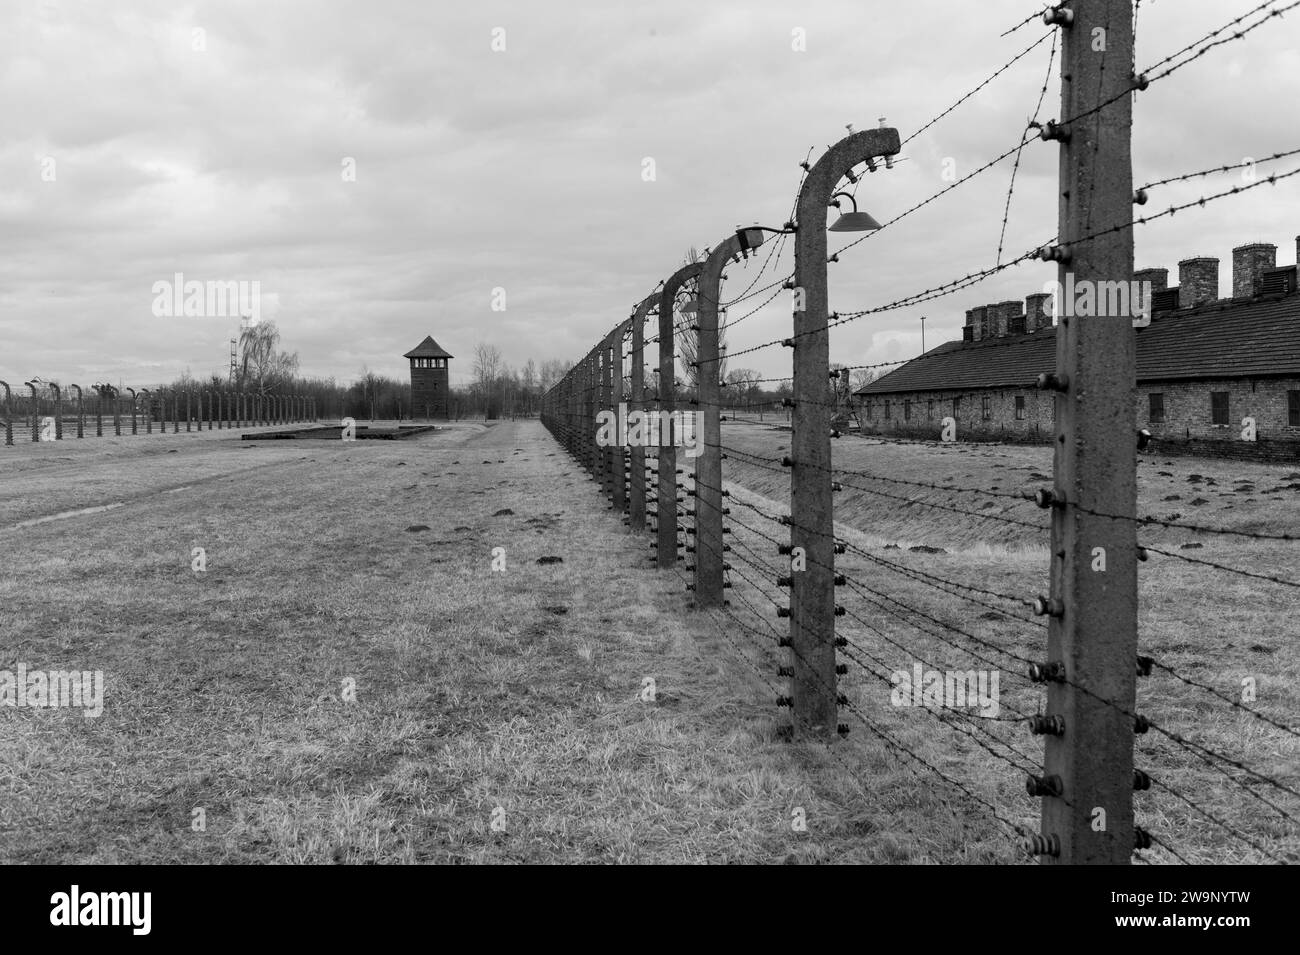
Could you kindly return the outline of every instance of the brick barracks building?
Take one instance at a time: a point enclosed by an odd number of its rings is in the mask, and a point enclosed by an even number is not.
[[[1133,280],[1152,282],[1151,325],[1136,329],[1135,426],[1151,431],[1156,449],[1284,461],[1300,461],[1300,296],[1297,292],[1297,266],[1276,267],[1276,245],[1254,244],[1233,249],[1232,298],[1218,299],[1219,259],[1193,258],[1179,262],[1179,285],[1170,289],[1166,268],[1135,271]],[[1056,369],[1056,338],[1046,293],[968,310],[962,340],[940,345],[855,392],[864,433],[938,440],[944,416],[956,418],[958,441],[1050,442],[1054,434],[1054,394],[1034,387],[1037,376]],[[1241,440],[1243,417],[1256,421],[1257,441]]]

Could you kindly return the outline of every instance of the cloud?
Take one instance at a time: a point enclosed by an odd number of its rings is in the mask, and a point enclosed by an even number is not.
[[[865,7],[859,2],[684,3],[387,2],[368,9],[332,0],[175,5],[167,0],[138,0],[128,12],[92,2],[50,1],[0,9],[0,95],[7,107],[0,153],[0,375],[74,379],[103,373],[145,387],[184,371],[223,373],[237,321],[153,317],[150,285],[179,271],[202,280],[255,279],[274,298],[284,346],[299,353],[303,374],[352,379],[363,366],[402,376],[402,353],[430,333],[467,367],[476,342],[496,343],[508,363],[580,356],[680,262],[687,246],[707,247],[750,221],[779,226],[789,217],[804,159],[846,133],[885,120],[907,136],[1044,34],[1036,22],[1000,38],[1026,11],[1013,0],[959,6],[940,0]],[[1008,206],[1013,156],[846,252],[831,270],[830,305],[841,312],[876,308],[997,263],[1005,216],[1004,260],[1056,234],[1056,147],[1035,140],[1023,148]],[[1280,106],[1300,95],[1295,16],[1219,48],[1135,98],[1134,167],[1138,183],[1292,147]],[[974,170],[1017,143],[1048,78],[1048,40],[908,145],[894,170],[865,175],[857,193],[861,206],[885,222]],[[1243,241],[1275,241],[1289,264],[1296,179],[1136,229],[1137,265],[1170,267],[1191,254],[1229,255]],[[832,333],[832,358],[866,364],[919,352],[919,317],[925,314],[927,346],[957,337],[967,307],[1028,295],[1052,276],[1050,267],[1031,263],[936,301],[868,314]],[[724,296],[766,289],[728,309],[732,353],[790,334],[789,294],[764,288],[793,269],[791,244],[759,275],[768,250],[729,271]],[[1141,8],[1137,65],[1151,64],[1254,5],[1189,0]],[[1221,176],[1163,188],[1149,209],[1225,187]],[[743,358],[769,378],[789,373],[789,352],[770,347]],[[1039,120],[1060,116],[1056,60]],[[496,287],[508,292],[506,313],[489,308]],[[492,51],[495,27],[505,28],[506,50]],[[655,181],[642,180],[645,159],[655,160]],[[807,51],[794,50],[794,30],[806,35]]]

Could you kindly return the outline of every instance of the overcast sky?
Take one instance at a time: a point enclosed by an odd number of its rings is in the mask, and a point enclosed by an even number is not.
[[[468,375],[476,343],[495,343],[508,363],[581,356],[682,261],[686,248],[711,246],[744,222],[779,226],[788,217],[805,155],[884,118],[905,138],[1047,31],[1037,20],[1003,39],[999,35],[1042,5],[1029,0],[803,0],[683,1],[237,0],[189,4],[169,0],[7,0],[0,8],[0,378],[153,385],[182,373],[224,375],[237,316],[155,316],[157,281],[260,281],[262,320],[274,320],[305,374],[353,381],[364,367],[405,378],[404,353],[429,334],[454,355],[453,374]],[[1135,99],[1134,183],[1300,147],[1300,10],[1205,56]],[[832,310],[870,308],[995,264],[1011,159],[853,249],[829,269]],[[1050,39],[902,150],[906,160],[862,180],[859,205],[883,222],[945,186],[945,163],[961,177],[1018,142],[1047,74]],[[1137,267],[1170,267],[1192,255],[1221,257],[1221,294],[1231,294],[1231,247],[1256,240],[1278,244],[1278,264],[1295,263],[1300,177],[1136,229]],[[920,316],[925,315],[927,347],[959,336],[966,308],[1038,292],[1055,269],[1034,263],[938,301],[866,317],[832,333],[832,359],[852,365],[888,361],[920,352]],[[1145,0],[1137,28],[1137,65],[1146,67],[1259,3],[1255,0]],[[1023,151],[1003,254],[1012,257],[1056,235],[1056,145],[1034,142]],[[729,332],[731,352],[790,333],[788,292]],[[1154,191],[1150,211],[1240,182],[1236,173]],[[774,377],[789,374],[789,351],[774,347],[734,361]],[[729,269],[723,301],[742,293],[763,258]],[[1040,120],[1059,117],[1059,74],[1055,65]],[[793,269],[790,245],[774,278]],[[492,310],[496,288],[505,290],[505,311]],[[1300,164],[1295,156],[1270,165],[1281,172]],[[733,322],[762,299],[731,308]]]

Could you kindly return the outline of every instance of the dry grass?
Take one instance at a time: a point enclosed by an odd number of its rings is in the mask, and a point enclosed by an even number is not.
[[[767,596],[781,593],[733,574],[733,620],[687,612],[682,577],[651,570],[646,537],[629,535],[599,494],[535,423],[499,423],[394,443],[238,442],[223,432],[1,448],[0,535],[7,571],[0,586],[0,668],[102,669],[107,683],[104,714],[95,720],[62,710],[0,709],[0,862],[769,862],[1006,863],[1026,860],[1001,817],[1035,830],[1037,810],[1017,772],[923,710],[890,707],[886,684],[855,668],[845,687],[854,706],[901,745],[993,806],[993,811],[856,727],[835,749],[787,742],[787,713],[773,706],[779,622]],[[1143,650],[1208,683],[1258,675],[1262,709],[1288,720],[1297,709],[1288,597],[1165,559],[1144,566]],[[847,491],[837,502],[842,534],[877,558],[1005,593],[1037,593],[1046,574],[1043,542],[973,519]],[[1211,747],[1298,787],[1292,740],[1165,676],[1142,683],[1144,711]],[[933,461],[934,450],[857,444],[836,443],[847,466],[983,487],[1051,471],[1040,449],[979,449]],[[1297,834],[1236,785],[1147,735],[1138,762],[1259,842],[1294,858]],[[841,566],[864,585],[1027,656],[1041,651],[1042,628],[1018,621],[1015,606],[995,615],[852,553]],[[855,592],[840,632],[887,669],[917,659],[939,668],[980,665]],[[1263,856],[1168,796],[1139,793],[1140,820],[1194,861],[1258,862]],[[785,478],[728,460],[736,501],[778,512]],[[780,538],[757,514],[733,504],[736,556],[776,564],[775,546],[741,522]],[[1207,539],[1199,555],[1241,566],[1267,566],[1266,547]],[[739,425],[724,437],[769,457],[789,434]],[[1036,761],[1037,742],[1013,723],[995,723],[991,731]],[[1036,711],[1037,692],[1005,677],[1002,706]],[[115,509],[18,528],[21,521],[120,501]],[[884,548],[898,541],[947,548],[945,555]],[[206,548],[207,572],[190,570],[194,546]],[[505,547],[507,571],[492,572],[493,547]],[[795,807],[805,810],[808,832],[791,830]],[[655,680],[655,702],[638,699],[646,678]],[[207,831],[192,830],[194,809],[205,810]],[[1231,516],[1256,520],[1240,498]],[[1030,504],[1005,513],[1042,517]],[[1162,468],[1185,479],[1186,463]]]
[[[920,572],[1026,600],[1047,590],[1047,532],[997,521],[1002,516],[1046,527],[1044,513],[1028,502],[856,478],[836,499],[837,533],[869,554],[837,557],[837,570],[862,584],[839,589],[848,611],[837,631],[849,637],[850,684],[865,714],[888,732],[911,730],[908,747],[938,769],[960,760],[959,778],[1011,820],[1036,829],[1036,803],[1024,797],[1022,770],[1040,763],[1042,743],[1014,723],[966,727],[1001,755],[996,758],[925,710],[890,707],[888,673],[917,661],[937,670],[1002,667],[1000,690],[1004,708],[1039,713],[1042,693],[1026,681],[1016,658],[1041,659],[1046,645],[1046,627],[1016,603],[969,592],[947,593],[915,575]],[[1294,638],[1295,590],[1155,554],[1140,569],[1139,652],[1231,699],[1239,699],[1244,677],[1255,678],[1259,699],[1250,706],[1291,727],[1300,708],[1300,650]],[[1139,822],[1192,863],[1300,861],[1300,799],[1226,763],[1206,760],[1156,732],[1138,736],[1137,765],[1196,806],[1158,788],[1135,795]],[[1139,467],[1139,514],[1251,532],[1300,533],[1300,475],[1295,468],[1157,456],[1144,456]],[[1160,670],[1139,682],[1139,711],[1173,732],[1294,790],[1300,789],[1300,751],[1295,738]],[[846,436],[834,444],[836,467],[902,480],[1015,492],[1050,485],[1050,448],[893,443]],[[1294,580],[1296,545],[1151,526],[1140,530],[1141,542],[1179,554]],[[726,463],[734,498],[772,514],[788,513],[788,472],[771,471],[731,454]],[[782,529],[742,505],[731,509],[739,524],[732,551],[751,563],[776,562],[775,548],[763,535],[783,538]],[[723,444],[768,459],[788,453],[789,431],[741,421],[724,429]],[[735,586],[760,609],[774,589],[738,580]],[[919,785],[941,787],[927,768],[916,777]],[[1175,861],[1167,851],[1145,853],[1149,862]],[[891,761],[896,773],[911,762],[904,756]],[[944,553],[914,552],[919,544]]]
[[[105,712],[95,720],[67,710],[0,709],[0,862],[711,862],[853,857],[876,851],[858,839],[861,805],[780,738],[778,712],[745,679],[716,637],[696,640],[682,611],[680,579],[649,570],[644,539],[631,537],[537,424],[503,424],[389,444],[252,443],[205,435],[6,448],[0,538],[8,559],[0,600],[0,668],[99,669],[106,674]],[[120,499],[120,509],[20,528],[17,521]],[[794,805],[805,807],[812,832],[794,834],[788,821]],[[491,572],[492,547],[506,548],[506,572]],[[206,548],[207,572],[190,570],[194,546]],[[647,676],[658,686],[653,704],[637,698]],[[206,832],[191,829],[196,808],[206,814]],[[564,563],[538,566],[542,555],[561,555]],[[355,702],[345,701],[345,679],[355,683]]]

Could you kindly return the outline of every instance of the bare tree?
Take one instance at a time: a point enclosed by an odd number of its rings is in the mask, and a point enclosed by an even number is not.
[[[371,371],[367,367],[363,366],[359,383],[361,387],[363,400],[370,409],[370,421],[375,420],[379,389],[382,382],[381,376]]]
[[[298,369],[299,362],[297,354],[277,350],[280,334],[274,322],[266,321],[248,325],[241,329],[238,347],[240,355],[237,376],[239,390],[254,390],[259,394],[265,395],[291,381]]]
[[[542,362],[539,373],[539,389],[544,393],[549,390],[565,376],[572,367],[572,363],[562,360],[555,359]]]
[[[880,377],[880,369],[857,369],[852,372],[851,377],[851,391],[855,394],[863,388]]]
[[[521,373],[521,384],[523,395],[523,412],[531,416],[538,389],[538,374],[534,360],[530,357]]]
[[[502,356],[495,346],[482,343],[475,346],[474,357],[474,365],[475,387],[480,393],[486,405],[486,418],[495,419],[498,413],[497,400],[499,389],[499,380],[502,369]]]

